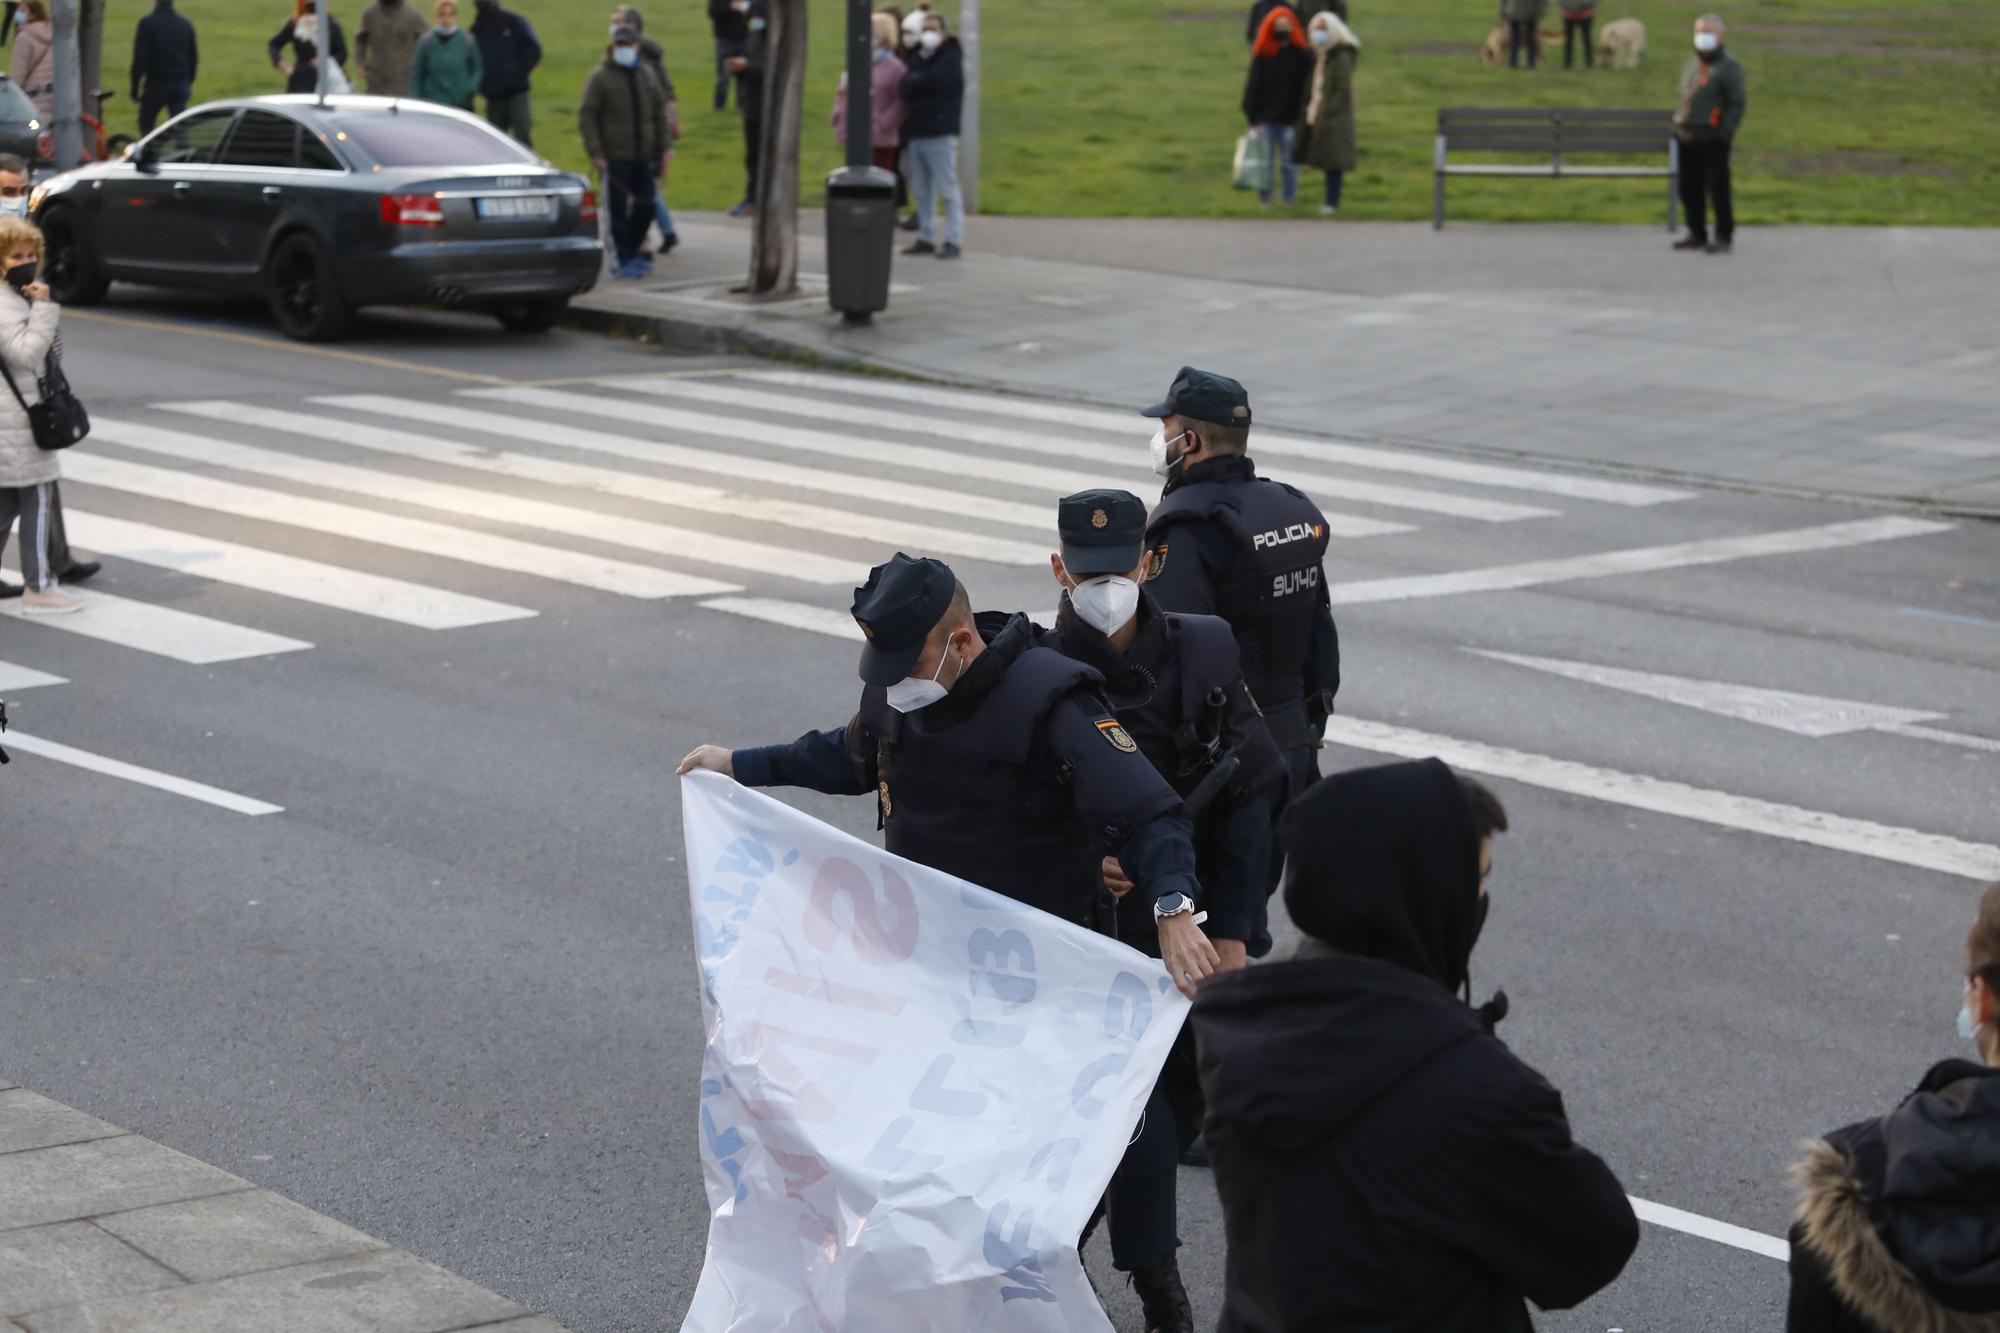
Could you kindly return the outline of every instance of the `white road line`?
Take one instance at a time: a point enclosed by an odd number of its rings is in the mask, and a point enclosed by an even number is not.
[[[1627,1196],[1636,1216],[1642,1221],[1785,1262],[1789,1262],[1790,1248],[1787,1240],[1655,1202]]]
[[[746,617],[786,627],[861,642],[862,636],[851,615],[834,609],[770,598],[748,597],[729,597],[707,600],[696,604],[704,608]]]
[[[533,610],[277,553],[111,517],[70,509],[65,510],[69,533],[74,545],[125,561],[153,565],[314,604],[427,629],[448,629],[533,617]]]
[[[15,617],[42,626],[193,664],[207,664],[309,649],[312,643],[174,609],[156,606],[82,588],[64,587],[62,593],[83,603],[83,610],[66,615],[23,617],[18,599],[0,603],[0,615]],[[65,477],[80,480],[78,475],[91,460],[74,457],[65,464]]]
[[[867,428],[945,437],[1000,448],[1096,462],[1118,470],[1120,479],[1147,486],[1145,452],[1137,446],[1082,442],[1061,432],[987,424],[993,414],[978,413],[983,420],[949,420],[817,398],[772,393],[767,390],[688,380],[618,380],[604,380],[604,387],[669,399],[801,416]],[[1370,503],[1486,522],[1506,522],[1555,516],[1558,511],[1510,502],[1282,469],[1274,474],[1325,501]]]
[[[612,456],[726,478],[739,483],[753,482],[865,499],[870,501],[1048,532],[1053,530],[1049,507],[909,483],[901,480],[797,465],[733,452],[604,433],[564,423],[455,405],[381,395],[338,395],[312,399],[316,404],[389,417],[406,422],[425,422],[499,437]]]
[[[1326,739],[1336,745],[1408,758],[1438,757],[1453,766],[1570,795],[1764,835],[1932,871],[1986,881],[2000,878],[2000,846],[1978,843],[1687,785],[1682,783],[1338,715],[1328,721]]]
[[[9,730],[0,739],[0,747],[52,760],[199,801],[241,814],[254,816],[281,813],[283,807],[219,788],[40,738]]]
[[[97,420],[93,424],[93,436],[107,442],[178,458],[470,517],[642,550],[656,555],[816,583],[855,585],[865,581],[869,567],[864,563],[544,501],[353,466],[129,422]]]
[[[65,462],[66,479],[82,485],[96,485],[175,503],[536,577],[637,598],[720,595],[740,590],[736,585],[427,521],[86,453]],[[83,621],[79,615],[54,618],[58,621]]]
[[[1329,591],[1333,605],[1346,605],[1447,596],[1469,593],[1519,589],[1547,584],[1715,564],[1749,558],[1820,551],[1951,530],[1951,524],[1900,517],[1885,517],[1810,528],[1625,550],[1432,575],[1398,577],[1330,584]]]
[[[954,528],[884,519],[868,514],[635,473],[473,445],[326,416],[259,408],[255,424],[270,429],[374,451],[551,485],[586,490],[750,521],[758,531],[770,524],[925,551],[1016,565],[1036,565],[1047,560],[1046,546],[969,533]],[[157,403],[158,408],[229,422],[242,420],[242,405],[229,402]]]
[[[1467,461],[1440,455],[1331,442],[1252,429],[1253,454],[1289,455],[1358,467],[1642,508],[1689,497],[1690,492],[1657,485],[1621,482]],[[1136,415],[1011,396],[806,372],[774,370],[738,373],[738,378],[810,390],[829,391],[941,407],[958,411],[998,414],[1131,436],[1136,422],[1143,436],[1143,419]]]
[[[0,661],[0,695],[9,690],[20,690],[68,683],[66,679],[6,661]]]
[[[1066,494],[1103,485],[1102,474],[1009,461],[977,450],[958,451],[886,442],[672,406],[534,388],[507,388],[468,392],[467,397],[506,402],[734,438],[775,447],[841,458],[893,468],[908,468],[987,480],[1043,492],[1051,502]],[[1407,526],[1342,515],[1327,515],[1329,532],[1338,537],[1361,537],[1408,530]]]

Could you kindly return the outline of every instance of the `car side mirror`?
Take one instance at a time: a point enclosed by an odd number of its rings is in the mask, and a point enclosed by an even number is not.
[[[127,149],[126,155],[138,171],[152,173],[158,171],[159,161],[157,149],[150,146],[135,145]]]

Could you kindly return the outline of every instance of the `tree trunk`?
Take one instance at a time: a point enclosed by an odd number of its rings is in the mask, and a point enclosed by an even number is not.
[[[789,296],[797,292],[800,151],[807,49],[807,0],[770,0],[764,107],[757,177],[757,208],[748,288],[752,296]]]
[[[95,93],[103,88],[102,55],[106,21],[107,0],[82,0],[80,11],[79,44],[84,109],[94,116],[98,114]]]

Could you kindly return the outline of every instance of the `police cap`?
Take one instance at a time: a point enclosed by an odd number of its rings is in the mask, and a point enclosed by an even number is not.
[[[1127,574],[1140,564],[1147,513],[1146,505],[1136,496],[1123,490],[1095,489],[1072,494],[1059,501],[1058,526],[1064,567],[1077,578],[1109,574]]]
[[[899,551],[891,560],[873,568],[866,584],[855,590],[852,612],[866,639],[858,671],[864,683],[887,686],[906,677],[921,655],[930,632],[946,614],[958,585],[952,570],[939,560],[912,557]]]
[[[1237,380],[1184,365],[1177,374],[1163,401],[1143,410],[1141,415],[1157,418],[1176,415],[1214,424],[1248,427],[1252,419],[1246,390]]]

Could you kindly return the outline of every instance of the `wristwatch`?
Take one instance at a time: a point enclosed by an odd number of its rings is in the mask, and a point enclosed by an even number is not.
[[[1155,900],[1153,911],[1157,920],[1186,914],[1193,910],[1194,902],[1190,896],[1181,892],[1170,892]]]

